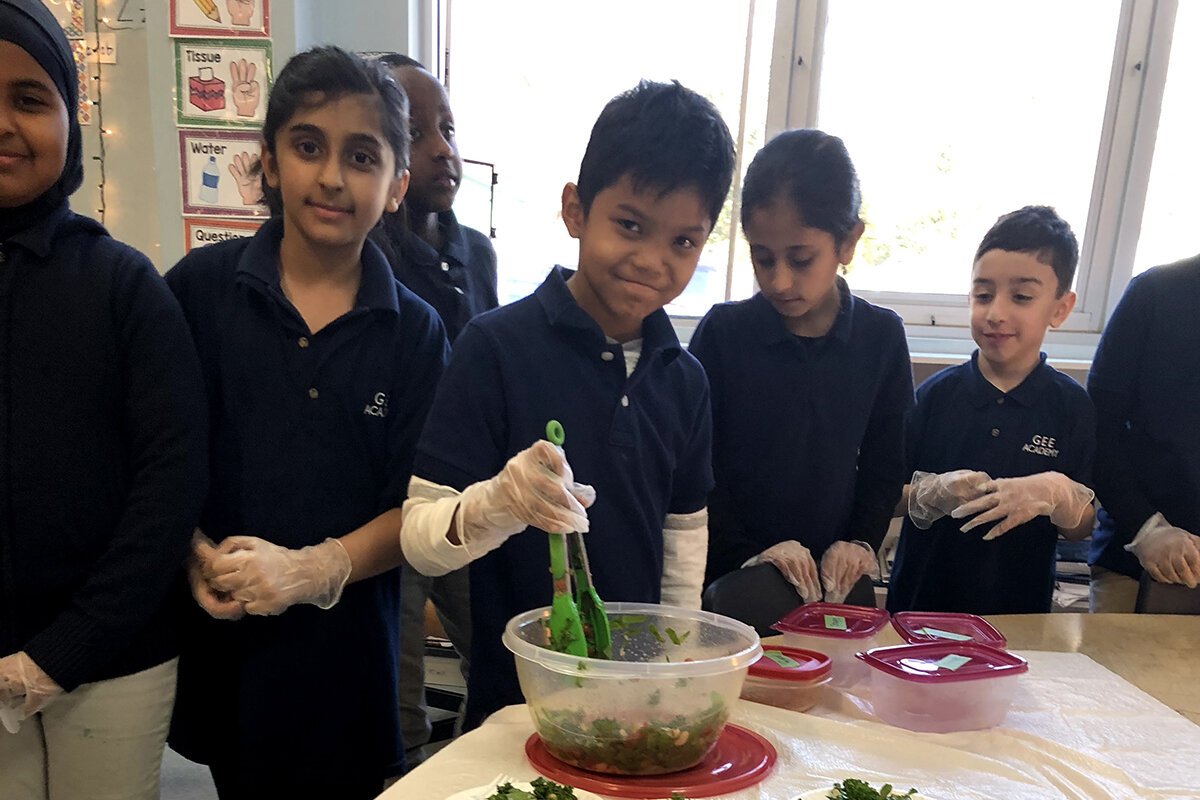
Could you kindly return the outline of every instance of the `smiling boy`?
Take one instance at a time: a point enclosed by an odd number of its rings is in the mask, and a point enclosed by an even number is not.
[[[907,432],[909,461],[914,473],[896,512],[906,513],[888,595],[888,609],[968,612],[982,614],[1049,612],[1054,584],[1055,545],[1059,535],[1081,540],[1093,529],[1093,491],[1087,488],[1095,445],[1095,413],[1082,386],[1047,365],[1041,346],[1047,329],[1060,327],[1074,307],[1075,295],[1071,290],[1079,248],[1071,228],[1049,207],[1029,206],[1001,217],[985,236],[975,255],[969,304],[971,332],[978,349],[969,362],[939,372],[921,385]]]
[[[562,190],[562,214],[568,233],[579,241],[578,271],[556,267],[532,296],[472,320],[458,340],[418,448],[402,532],[405,556],[416,569],[436,575],[470,563],[473,636],[466,725],[472,727],[501,706],[522,702],[512,657],[500,642],[504,626],[514,614],[551,603],[546,536],[517,534],[529,526],[552,532],[590,529],[587,542],[596,588],[606,600],[658,602],[698,607],[707,546],[706,496],[711,488],[711,420],[707,380],[699,363],[682,348],[663,307],[685,290],[727,193],[733,169],[733,145],[728,129],[711,103],[678,84],[643,83],[609,102],[593,128],[577,181]],[[548,420],[559,419],[566,431],[565,455],[541,440]],[[512,490],[513,478],[534,474],[544,479],[536,494]],[[572,468],[596,493],[574,482]]]

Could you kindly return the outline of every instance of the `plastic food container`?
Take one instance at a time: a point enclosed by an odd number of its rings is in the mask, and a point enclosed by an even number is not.
[[[971,641],[1003,649],[1007,646],[1006,638],[994,627],[980,616],[962,613],[913,612],[905,611],[894,614],[891,621],[894,628],[905,642],[913,644],[928,642],[948,641],[955,642]]]
[[[654,604],[607,603],[615,657],[612,661],[567,655],[549,649],[549,607],[531,610],[508,621],[502,642],[514,655],[519,680],[537,732],[549,753],[567,764],[596,772],[629,775],[655,775],[687,769],[701,762],[718,740],[740,693],[748,668],[762,653],[758,635],[746,624],[709,612]]]
[[[999,649],[973,642],[938,642],[872,649],[857,656],[870,669],[870,695],[875,714],[885,723],[915,731],[946,732],[989,728],[999,724],[1007,713],[1016,689],[1018,676],[1028,671],[1027,662],[1020,657]]]
[[[822,687],[830,682],[831,662],[828,656],[818,652],[787,647],[769,647],[764,649],[763,655],[750,667],[741,692],[742,699],[801,712],[807,711],[815,705],[821,693]]]
[[[889,616],[885,610],[851,605],[818,602],[803,605],[789,613],[772,627],[783,634],[785,646],[813,650],[828,655],[831,660],[831,683],[834,687],[847,688],[867,679],[867,667],[855,659],[855,653],[877,647],[879,632],[888,624]]]

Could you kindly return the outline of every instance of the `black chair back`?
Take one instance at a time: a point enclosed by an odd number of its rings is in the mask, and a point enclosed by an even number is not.
[[[1160,583],[1152,579],[1148,574],[1144,573],[1141,579],[1135,606],[1135,613],[1162,614],[1184,614],[1193,615],[1200,614],[1200,587],[1191,590],[1185,585]]]

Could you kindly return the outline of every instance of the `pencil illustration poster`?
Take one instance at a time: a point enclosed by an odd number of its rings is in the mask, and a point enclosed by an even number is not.
[[[270,37],[269,0],[170,0],[170,36]]]

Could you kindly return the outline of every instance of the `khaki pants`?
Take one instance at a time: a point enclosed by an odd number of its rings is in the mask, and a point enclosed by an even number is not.
[[[22,722],[17,735],[0,729],[0,797],[4,800],[155,800],[159,797],[160,767],[174,700],[177,659],[132,675],[83,685],[51,702],[42,712]]]
[[[1089,608],[1091,613],[1134,613],[1139,586],[1138,581],[1125,575],[1097,566],[1092,566],[1089,597]]]

